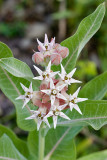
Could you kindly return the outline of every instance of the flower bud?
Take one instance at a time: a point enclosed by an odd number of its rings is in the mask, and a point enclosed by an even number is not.
[[[44,60],[44,57],[42,53],[38,52],[37,52],[33,54],[32,58],[33,62],[39,65],[40,63],[41,65]]]
[[[59,65],[61,63],[62,59],[61,55],[56,53],[54,54],[52,54],[50,58],[51,58],[51,63],[55,65]]]

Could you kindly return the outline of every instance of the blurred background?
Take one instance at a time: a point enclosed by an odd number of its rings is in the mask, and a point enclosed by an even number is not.
[[[39,38],[39,40],[43,42],[44,38],[44,34],[47,33],[50,41],[50,38],[56,36],[56,42],[60,43],[61,41],[75,33],[81,20],[93,12],[100,3],[104,2],[104,0],[0,0],[0,40],[8,45],[12,50],[15,57],[27,63],[33,71],[33,64],[32,59],[33,49],[37,51],[37,43],[36,39]],[[83,82],[83,86],[87,82],[95,77],[99,74],[107,70],[107,11],[100,29],[95,35],[88,43],[82,51],[82,53],[77,64],[77,72],[75,73],[75,77]],[[99,131],[95,131],[90,127],[85,128],[81,132],[76,138],[77,152],[78,157],[86,154],[105,149],[107,148],[107,126],[103,126]],[[19,137],[23,137],[23,139],[26,139],[28,133],[21,130],[17,127],[15,110],[13,104],[4,96],[0,90],[0,123],[7,126],[13,130]],[[107,100],[107,95],[103,98]]]

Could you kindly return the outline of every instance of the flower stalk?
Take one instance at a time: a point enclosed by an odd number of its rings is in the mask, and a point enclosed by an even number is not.
[[[45,136],[42,135],[42,127],[40,127],[39,132],[39,145],[38,156],[38,160],[43,160],[44,159],[44,155],[45,143]]]

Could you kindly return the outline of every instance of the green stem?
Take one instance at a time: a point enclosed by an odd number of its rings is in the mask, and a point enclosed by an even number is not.
[[[44,154],[45,142],[45,138],[42,134],[42,132],[41,134],[42,130],[41,132],[42,128],[40,128],[39,133],[39,156],[38,154],[39,158],[38,160],[43,160],[44,158]]]

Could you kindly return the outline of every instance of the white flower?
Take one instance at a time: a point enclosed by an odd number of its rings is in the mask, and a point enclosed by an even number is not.
[[[67,101],[66,105],[69,105],[70,107],[71,112],[73,108],[77,110],[80,114],[82,114],[81,110],[80,110],[78,105],[76,103],[88,100],[87,98],[79,98],[77,97],[80,90],[80,86],[72,96],[71,93],[67,99]]]
[[[48,38],[46,33],[45,36],[44,43],[41,43],[37,38],[37,41],[40,47],[41,51],[44,51],[42,52],[47,51],[48,51],[52,49],[53,49],[55,42],[55,37],[52,39],[50,43],[49,44]]]
[[[37,110],[38,111],[31,110],[32,114],[30,117],[26,118],[26,120],[32,119],[36,119],[37,121],[37,129],[38,131],[40,127],[43,121],[44,122],[48,125],[49,128],[50,126],[50,125],[47,119],[46,114],[46,108],[42,108],[42,107]]]
[[[62,112],[60,111],[63,110],[66,106],[66,104],[59,106],[54,105],[53,104],[52,109],[46,116],[47,118],[52,116],[53,118],[54,128],[56,128],[58,116],[59,116],[66,119],[70,120],[71,119]]]
[[[51,61],[50,61],[46,69],[46,71],[43,71],[39,69],[39,68],[34,65],[35,70],[36,69],[40,76],[35,77],[32,79],[40,80],[44,80],[49,82],[51,78],[52,78],[59,72],[55,72],[51,71]]]
[[[32,82],[31,83],[28,89],[27,87],[26,87],[21,83],[20,82],[21,86],[25,92],[25,95],[20,95],[20,96],[16,98],[16,100],[23,99],[24,101],[24,103],[22,107],[23,109],[25,105],[32,99],[33,95]]]
[[[72,77],[76,70],[76,68],[74,68],[68,75],[66,72],[63,66],[62,65],[61,63],[61,73],[62,74],[58,73],[61,78],[66,84],[70,85],[72,83],[81,83],[81,81],[76,80],[72,78]]]
[[[60,93],[59,92],[67,85],[65,84],[59,86],[55,86],[52,79],[50,79],[50,89],[44,90],[40,90],[43,92],[49,95],[50,96],[51,104],[52,106],[54,104],[55,100],[56,97],[61,99],[66,100],[66,98]]]

